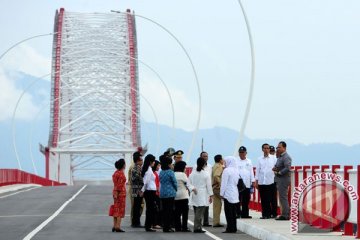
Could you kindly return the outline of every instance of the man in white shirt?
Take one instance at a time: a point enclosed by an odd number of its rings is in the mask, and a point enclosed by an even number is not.
[[[265,142],[262,146],[263,156],[258,158],[258,163],[256,169],[256,174],[255,178],[256,182],[255,186],[258,188],[260,195],[262,210],[262,217],[259,219],[264,219],[275,218],[277,214],[276,186],[274,182],[274,178],[275,176],[272,170],[276,163],[276,157],[270,154],[270,145]]]
[[[200,153],[200,157],[201,157],[206,160],[206,164],[204,168],[205,172],[207,172],[211,179],[212,171],[212,167],[210,163],[208,161],[208,153],[204,151]],[[213,226],[209,224],[209,209],[208,205],[205,209],[204,213],[203,226],[209,227]]]
[[[255,180],[254,176],[253,167],[251,160],[246,157],[247,153],[247,151],[246,147],[242,146],[239,149],[239,157],[240,157],[238,161],[238,169],[240,176],[243,180],[245,185],[246,185],[246,189],[240,193],[239,194],[239,200],[241,204],[241,211],[240,208],[240,204],[238,204],[237,211],[237,217],[246,218],[252,218],[249,214],[250,189],[255,186]]]

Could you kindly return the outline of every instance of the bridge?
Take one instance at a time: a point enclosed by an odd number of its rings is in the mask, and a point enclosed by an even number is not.
[[[44,156],[46,169],[45,176],[24,172],[20,169],[0,169],[0,225],[1,239],[98,239],[102,238],[115,239],[123,236],[127,239],[152,238],[153,236],[141,229],[130,228],[129,215],[126,215],[124,225],[125,233],[121,235],[110,232],[112,218],[107,216],[107,209],[111,202],[111,184],[103,179],[110,179],[115,161],[122,157],[131,165],[131,154],[137,150],[146,151],[146,147],[142,145],[140,119],[139,86],[137,42],[135,15],[129,11],[122,13],[83,13],[69,12],[61,9],[55,13],[53,40],[53,57],[51,73],[50,124],[48,145],[40,148]],[[344,186],[349,196],[348,214],[341,225],[327,231],[316,231],[320,228],[306,228],[309,224],[305,222],[298,234],[292,235],[289,222],[264,221],[259,219],[261,207],[258,191],[252,193],[250,207],[254,218],[250,220],[242,219],[238,220],[239,233],[235,235],[225,235],[220,232],[224,229],[207,228],[207,234],[200,236],[186,233],[166,234],[155,233],[157,238],[222,239],[293,239],[336,238],[347,239],[360,238],[359,228],[360,218],[359,200],[351,198],[355,192],[360,193],[359,166],[334,166],[294,166],[292,173],[292,183],[289,194],[289,203],[295,197],[295,189],[300,187],[303,181],[316,174],[329,173],[336,174],[352,185]],[[318,210],[322,218],[328,209],[328,198],[323,198],[318,201],[315,196],[323,193],[327,196],[336,196],[336,189],[325,188],[326,192],[309,191],[308,196],[313,196],[308,204],[315,207],[310,208],[310,214],[316,215]],[[338,209],[345,204],[336,200],[331,204]],[[225,217],[222,213],[222,222],[225,223]],[[320,218],[320,224],[326,221]]]
[[[50,129],[49,144],[44,151],[46,158],[46,177],[71,185],[79,178],[93,179],[94,171],[99,178],[112,172],[114,161],[123,156],[129,164],[131,155],[141,144],[139,109],[136,35],[135,18],[129,11],[124,14],[78,13],[66,11],[62,8],[55,16],[53,48],[52,81],[51,88]]]
[[[159,231],[155,233],[148,233],[143,229],[130,228],[130,202],[127,203],[126,215],[122,224],[125,233],[114,233],[110,231],[112,224],[112,219],[107,215],[108,207],[112,202],[111,190],[112,190],[111,182],[102,182],[100,186],[93,183],[84,186],[82,182],[75,186],[64,186],[44,187],[53,184],[40,179],[33,179],[37,176],[30,176],[26,173],[12,173],[16,178],[7,177],[8,183],[4,176],[11,170],[1,170],[0,186],[0,230],[2,239],[86,239],[117,239],[122,236],[128,239],[150,239],[154,237],[161,239],[240,239],[343,239],[359,238],[359,231],[357,227],[359,222],[359,201],[352,201],[350,214],[344,223],[330,231],[317,228],[307,228],[302,225],[303,229],[296,234],[291,234],[289,221],[283,221],[279,222],[272,219],[260,220],[261,210],[258,192],[256,190],[252,195],[250,204],[252,219],[237,219],[238,233],[234,234],[224,234],[222,228],[205,228],[207,234],[201,235],[190,233],[179,233],[169,234]],[[343,167],[335,166],[329,168],[318,166],[298,166],[292,170],[292,185],[291,189],[312,173],[329,173],[333,171],[348,180],[359,190],[360,183],[358,173],[360,166],[356,169],[352,169],[348,166]],[[189,227],[192,227],[193,214],[190,210],[189,219]],[[226,223],[224,212],[222,209],[221,222]],[[345,203],[338,202],[338,208]],[[210,206],[210,216],[212,216],[212,206]],[[32,182],[38,182],[38,184],[29,184]],[[144,215],[140,220],[144,222]],[[320,201],[326,201],[325,197]],[[320,203],[318,210],[322,208]],[[311,209],[314,213],[316,209]]]

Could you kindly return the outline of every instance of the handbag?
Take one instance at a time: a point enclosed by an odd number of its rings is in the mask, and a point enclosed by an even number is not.
[[[110,205],[109,210],[109,216],[113,216],[114,214],[114,205]]]
[[[239,178],[237,185],[238,191],[239,193],[245,190],[246,188],[246,184],[245,186],[244,182],[242,178]]]

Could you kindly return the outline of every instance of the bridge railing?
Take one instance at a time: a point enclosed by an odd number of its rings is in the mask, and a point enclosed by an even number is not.
[[[337,175],[341,176],[343,183],[346,179],[353,186],[353,190],[360,196],[360,164],[354,170],[352,166],[345,166],[341,167],[340,165],[323,165],[321,166],[317,165],[311,166],[307,165],[305,166],[293,166],[291,173],[291,184],[289,193],[288,197],[289,201],[289,206],[291,206],[291,201],[292,191],[305,179],[312,176],[313,174],[325,172],[326,173],[334,173]],[[343,235],[350,236],[354,235],[358,238],[360,238],[360,200],[352,200],[351,196],[349,196],[350,210],[349,215],[346,221],[341,227],[334,228],[333,231],[342,231]],[[259,191],[255,189],[254,193],[251,194],[251,200],[250,198],[249,208],[256,211],[261,211],[261,204]],[[344,206],[339,203],[335,202],[333,207],[339,209]],[[186,168],[186,174],[188,175],[192,172],[192,168]],[[324,206],[320,202],[319,206],[315,205],[321,210]],[[333,191],[327,188],[323,190],[329,191],[327,190]],[[278,213],[280,213],[280,208],[278,208]],[[280,206],[279,201],[277,206]],[[338,194],[336,191],[334,194]],[[254,172],[255,174],[255,167]]]
[[[291,185],[288,198],[289,198],[289,206],[291,206],[291,198],[294,188],[299,186],[300,183],[307,178],[312,176],[313,174],[325,172],[326,173],[333,173],[342,177],[342,185],[346,179],[353,187],[354,192],[360,193],[360,164],[354,170],[352,166],[345,166],[335,165],[331,166],[327,165],[320,166],[316,165],[314,166],[296,166],[292,167],[291,176]],[[349,207],[350,211],[347,219],[342,226],[343,227],[334,228],[333,231],[342,231],[344,235],[350,236],[354,235],[358,238],[360,238],[359,223],[360,225],[360,200],[353,200],[351,195],[349,192]],[[261,211],[261,204],[259,191],[256,188],[254,192],[251,196],[249,207],[251,210]],[[316,207],[320,210],[324,209],[324,204],[320,201],[314,198],[314,203]],[[332,195],[338,194],[335,189],[326,187],[320,191],[335,191],[330,193]],[[335,202],[333,208],[339,209],[343,207],[341,203]],[[314,192],[311,194],[320,194],[313,189]],[[280,214],[280,207],[278,211]]]
[[[56,186],[67,185],[64,183],[59,183],[59,182],[47,179],[40,176],[16,169],[0,169],[0,186],[16,184],[38,184],[44,186]]]

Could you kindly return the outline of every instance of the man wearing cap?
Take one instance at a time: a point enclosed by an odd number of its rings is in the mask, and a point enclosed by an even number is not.
[[[275,176],[275,178],[276,186],[278,190],[281,209],[281,215],[275,218],[275,220],[289,220],[289,211],[288,194],[288,190],[290,183],[290,173],[292,160],[288,153],[286,151],[287,144],[283,141],[282,140],[278,145],[277,150],[277,154],[278,152],[279,156],[276,163],[274,168],[273,169]]]
[[[262,217],[259,219],[268,219],[272,217],[275,218],[276,216],[277,210],[276,187],[274,181],[274,174],[272,170],[275,165],[276,161],[276,157],[270,154],[270,148],[269,144],[265,143],[262,146],[263,155],[258,158],[258,163],[256,169],[256,173],[255,178],[256,182],[255,184],[256,188],[258,188],[260,195],[262,211]]]
[[[182,161],[183,157],[181,156],[185,153],[181,150],[177,150],[174,154],[173,158],[175,162],[174,164],[176,164],[178,162]]]
[[[174,155],[175,151],[175,149],[171,147],[169,147],[164,153],[165,156],[172,157]]]
[[[173,159],[173,156],[175,152],[175,149],[171,147],[169,147],[164,153],[163,155],[169,157],[171,159]],[[173,169],[174,169],[174,165],[172,162],[170,168]]]
[[[238,205],[237,212],[237,217],[246,218],[252,218],[249,214],[250,189],[255,186],[255,181],[253,169],[252,161],[246,157],[247,153],[247,151],[246,147],[242,146],[239,149],[239,155],[238,168],[240,176],[243,180],[246,187],[245,190],[240,193],[239,194],[239,200],[241,203],[241,211],[240,208],[240,204]]]
[[[275,147],[271,145],[272,146],[269,146],[270,151],[270,155],[276,156],[275,155]]]

